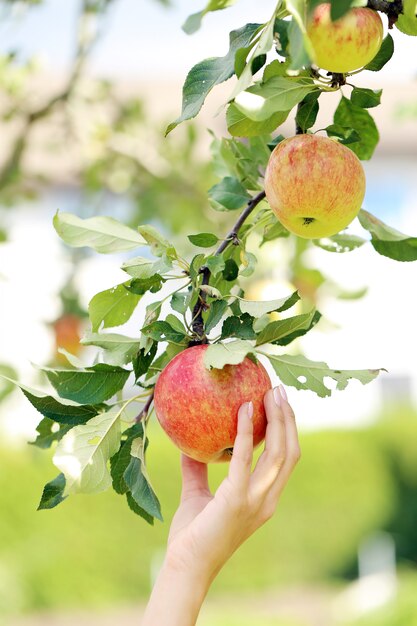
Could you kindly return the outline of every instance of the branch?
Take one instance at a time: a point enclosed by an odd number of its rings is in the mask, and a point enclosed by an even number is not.
[[[220,245],[214,254],[216,256],[221,254],[227,248],[230,243],[238,245],[238,234],[245,221],[256,207],[265,197],[265,191],[262,191],[251,199],[235,224]],[[193,311],[193,316],[192,327],[193,331],[198,338],[190,343],[189,346],[198,345],[208,342],[204,329],[203,312],[207,307],[206,300],[208,295],[204,292],[199,292],[197,301]],[[201,285],[208,285],[211,275],[209,268],[204,266],[200,271],[203,276]]]
[[[144,406],[136,417],[134,422],[138,423],[143,420],[146,420],[150,408],[154,398],[154,391],[152,391]]]
[[[391,1],[385,0],[368,0],[367,7],[380,12],[387,14],[389,23],[388,26],[391,30],[393,26],[397,21],[399,16],[404,13],[403,0],[395,0]]]

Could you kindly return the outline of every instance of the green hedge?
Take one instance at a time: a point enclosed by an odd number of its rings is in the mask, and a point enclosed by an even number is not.
[[[76,607],[97,607],[134,601],[149,594],[151,561],[156,562],[164,548],[169,523],[178,501],[180,488],[179,454],[155,424],[150,431],[149,469],[154,485],[161,498],[166,522],[151,528],[129,511],[122,497],[110,492],[94,496],[81,496],[70,498],[52,511],[35,512],[43,484],[54,476],[49,456],[29,446],[22,451],[0,450],[0,611],[9,611]],[[381,425],[369,431],[329,431],[302,435],[303,457],[282,500],[277,515],[244,546],[221,573],[215,584],[215,591],[239,590],[272,586],[278,582],[300,582],[333,576],[354,558],[359,540],[372,529],[386,527],[395,519],[398,496],[392,457],[401,458],[401,467],[415,477],[411,430],[415,434],[416,420],[405,420],[401,428]],[[226,466],[214,466],[211,471],[213,486],[225,475]]]

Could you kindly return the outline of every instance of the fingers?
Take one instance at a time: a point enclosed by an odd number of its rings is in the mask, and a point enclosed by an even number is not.
[[[246,491],[248,487],[251,473],[251,468],[253,456],[253,424],[252,420],[253,414],[253,402],[246,402],[240,408],[238,414],[238,428],[229,469],[229,480],[235,487],[242,491]]]
[[[258,462],[253,475],[253,492],[258,499],[266,501],[268,509],[274,511],[279,497],[300,457],[300,449],[294,412],[288,402],[285,388],[281,385],[273,390],[273,394],[268,392],[265,398],[265,406],[268,422],[265,445],[265,449]],[[276,403],[273,407],[272,398]]]
[[[208,476],[207,465],[198,461],[192,459],[184,454],[182,454],[181,457],[182,485],[182,490],[181,499],[183,500],[194,496],[211,494],[208,483]]]

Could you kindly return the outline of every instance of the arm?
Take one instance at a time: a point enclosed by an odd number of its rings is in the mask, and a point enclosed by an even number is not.
[[[195,626],[200,609],[212,581],[226,562],[241,544],[274,514],[279,498],[300,455],[297,430],[293,411],[288,403],[284,388],[281,386],[267,392],[264,401],[268,421],[264,450],[252,473],[253,446],[252,403],[246,403],[240,407],[238,418],[238,430],[228,475],[213,497],[208,487],[207,466],[182,455],[183,488],[180,506],[175,515],[171,526],[166,557],[147,606],[142,626]]]

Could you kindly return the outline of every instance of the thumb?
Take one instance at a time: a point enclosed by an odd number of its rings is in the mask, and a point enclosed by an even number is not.
[[[211,495],[208,483],[208,476],[207,465],[198,461],[192,459],[182,453],[181,458],[182,486],[182,500],[197,495]]]

